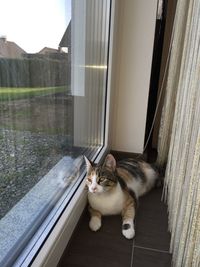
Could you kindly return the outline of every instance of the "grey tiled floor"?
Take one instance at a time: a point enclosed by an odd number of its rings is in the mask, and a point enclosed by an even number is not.
[[[171,256],[169,253],[169,248],[170,236],[167,230],[167,209],[165,204],[161,202],[162,189],[160,187],[159,189],[155,189],[140,199],[139,206],[136,218],[136,234],[134,240],[128,240],[123,237],[121,233],[121,220],[120,216],[112,216],[103,218],[103,226],[99,231],[95,233],[89,230],[88,224],[89,218],[87,211],[85,211],[76,229],[68,246],[65,251],[61,260],[58,266],[61,267],[130,267],[171,267]]]

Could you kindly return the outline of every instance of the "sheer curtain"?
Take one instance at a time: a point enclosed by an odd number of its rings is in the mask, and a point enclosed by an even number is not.
[[[167,162],[164,190],[164,197],[168,204],[169,214],[169,229],[171,232],[171,251],[173,254],[173,266],[200,266],[200,164],[200,74],[200,1],[196,0],[178,0],[174,24],[172,39],[172,47],[167,81],[165,101],[162,113],[161,125],[159,137],[158,159],[158,163],[162,165]]]

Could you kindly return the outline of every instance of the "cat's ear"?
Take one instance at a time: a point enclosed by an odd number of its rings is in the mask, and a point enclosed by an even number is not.
[[[105,161],[104,162],[104,166],[112,170],[113,172],[116,168],[116,161],[112,154],[108,154],[106,157]]]
[[[88,157],[84,156],[84,161],[85,159],[87,173],[89,173],[90,172],[92,168],[92,164],[91,163],[87,158]]]

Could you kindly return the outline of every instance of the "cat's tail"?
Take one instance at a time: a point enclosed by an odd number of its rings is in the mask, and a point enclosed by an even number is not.
[[[152,164],[152,168],[153,167],[157,174],[157,178],[155,182],[155,187],[163,187],[164,183],[165,173],[166,168],[166,164],[163,166],[159,166],[159,165],[155,163],[156,164]]]

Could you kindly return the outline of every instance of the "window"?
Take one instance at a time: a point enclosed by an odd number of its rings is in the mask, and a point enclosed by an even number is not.
[[[22,0],[13,1],[9,0],[0,0],[1,11],[0,22],[0,204],[0,266],[9,266],[14,264],[23,251],[26,256],[45,230],[56,213],[61,202],[66,198],[70,199],[72,193],[79,184],[79,176],[83,168],[82,154],[92,158],[105,146],[105,114],[109,32],[110,10],[110,0],[32,0],[28,1]]]

